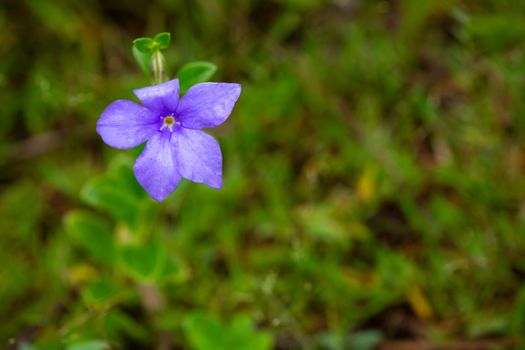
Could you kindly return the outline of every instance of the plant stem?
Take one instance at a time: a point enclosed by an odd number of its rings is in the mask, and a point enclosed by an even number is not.
[[[164,58],[160,50],[157,50],[153,55],[151,65],[152,67],[154,84],[159,84],[163,82],[166,75],[164,69]]]

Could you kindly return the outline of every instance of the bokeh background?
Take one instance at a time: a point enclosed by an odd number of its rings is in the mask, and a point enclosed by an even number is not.
[[[107,349],[358,349],[514,349],[525,343],[525,4],[523,0],[277,0],[115,1],[5,0],[0,3],[0,339],[1,348],[90,350]],[[210,132],[219,140],[224,154],[224,188],[219,191],[186,181],[161,205],[151,200],[136,183],[131,168],[139,149],[121,152],[105,145],[94,130],[101,111],[114,99],[135,99],[131,90],[150,84],[131,55],[132,39],[165,31],[172,32],[172,44],[165,54],[171,78],[184,63],[204,59],[219,66],[213,81],[241,82],[244,90],[228,122]]]

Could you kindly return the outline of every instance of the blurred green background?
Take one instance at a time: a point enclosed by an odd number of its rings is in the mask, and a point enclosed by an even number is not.
[[[0,2],[0,344],[1,348],[90,350],[107,349],[258,349],[514,349],[525,345],[525,2],[521,0],[438,1],[422,0],[269,0],[123,1],[9,0]],[[115,99],[135,99],[131,90],[150,84],[132,58],[132,39],[165,31],[172,32],[172,43],[166,54],[171,78],[184,63],[205,59],[219,66],[213,81],[241,82],[244,89],[231,117],[224,125],[209,132],[219,140],[224,154],[224,188],[219,191],[186,181],[162,205],[151,200],[136,183],[131,168],[139,149],[121,152],[105,145],[95,131],[95,123],[105,107]]]

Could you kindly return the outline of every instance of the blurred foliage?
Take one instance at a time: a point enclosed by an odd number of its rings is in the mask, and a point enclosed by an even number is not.
[[[314,349],[394,349],[395,342],[415,340],[422,344],[491,349],[525,347],[525,27],[525,2],[520,0],[440,1],[424,0],[270,0],[126,1],[6,0],[0,6],[0,342],[9,349]],[[219,191],[185,181],[162,205],[150,200],[134,179],[131,165],[140,148],[124,152],[106,147],[95,132],[95,122],[106,105],[116,99],[134,99],[132,90],[150,83],[133,61],[132,39],[171,31],[171,45],[165,53],[170,76],[193,70],[207,80],[218,68],[213,80],[243,83],[243,93],[229,121],[213,131],[224,152],[224,188]],[[213,61],[188,67],[185,63]]]

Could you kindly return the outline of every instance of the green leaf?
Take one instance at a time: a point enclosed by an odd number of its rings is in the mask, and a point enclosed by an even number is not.
[[[168,32],[163,32],[156,35],[153,40],[155,41],[160,49],[166,49],[169,45],[171,37],[171,34]]]
[[[81,195],[84,200],[89,204],[106,211],[112,215],[115,219],[126,222],[130,227],[134,226],[139,213],[139,200],[129,193],[123,184],[104,177],[100,177],[92,180],[83,188]]]
[[[151,75],[150,70],[151,56],[152,55],[148,53],[144,53],[138,50],[137,47],[133,46],[132,50],[134,58],[135,58],[138,64],[144,72],[146,74],[149,76]]]
[[[193,348],[197,350],[220,350],[239,349],[268,350],[272,348],[273,340],[271,336],[267,333],[253,330],[253,323],[250,317],[246,315],[237,315],[230,325],[223,325],[216,315],[197,312],[189,315],[183,323],[183,327],[185,334]]]
[[[89,340],[85,341],[77,342],[70,344],[66,347],[66,350],[104,350],[109,349],[107,342],[99,340]]]
[[[152,54],[153,51],[156,45],[155,41],[153,39],[146,37],[142,38],[138,38],[133,41],[133,45],[136,49],[142,53],[147,54]]]
[[[213,75],[216,72],[217,68],[213,63],[202,61],[197,61],[186,64],[182,67],[177,74],[177,78],[179,79],[180,87],[181,94],[183,94],[192,86],[196,84],[208,81]]]
[[[253,330],[253,320],[247,315],[237,315],[233,320],[229,331],[231,335],[231,338],[229,343],[227,349],[243,349],[264,350],[271,349],[273,344],[272,337],[267,333]]]
[[[134,57],[141,68],[149,77],[151,74],[151,70],[150,70],[152,58],[155,52],[168,47],[170,42],[171,34],[167,32],[163,32],[156,35],[153,39],[148,37],[139,38],[134,40],[132,49]]]
[[[104,263],[111,264],[114,260],[114,248],[113,233],[109,225],[97,216],[79,211],[74,211],[67,214],[64,220],[66,230],[72,239],[79,245],[83,247],[86,251],[90,253],[93,258]]]
[[[216,348],[217,350],[222,349],[223,339],[225,335],[223,332],[222,326],[217,316],[200,313],[191,313],[185,320],[183,325],[185,334],[188,339],[188,341],[195,350],[210,350]]]
[[[126,188],[127,193],[138,199],[146,198],[146,193],[137,181],[133,170],[133,166],[134,160],[126,155],[119,155],[112,159],[109,165],[108,170],[109,176],[119,182],[122,186]]]
[[[141,201],[144,197],[145,193],[139,186],[133,175],[132,164],[132,160],[127,157],[117,156],[111,162],[107,173],[93,179],[85,185],[81,192],[82,199],[91,205],[107,212],[117,220],[125,222],[131,228],[135,227],[140,218],[141,210]]]
[[[118,293],[117,287],[111,280],[101,279],[91,283],[85,287],[82,291],[82,297],[86,304],[93,305],[103,305],[111,302]]]
[[[165,270],[166,263],[168,254],[164,245],[154,241],[150,241],[142,245],[129,245],[120,247],[119,252],[120,263],[125,273],[127,273],[131,277],[139,281],[157,281]]]
[[[164,281],[168,281],[178,283],[186,281],[188,277],[188,271],[186,267],[177,256],[172,254],[168,256],[168,257],[163,269],[159,273],[159,277]]]

